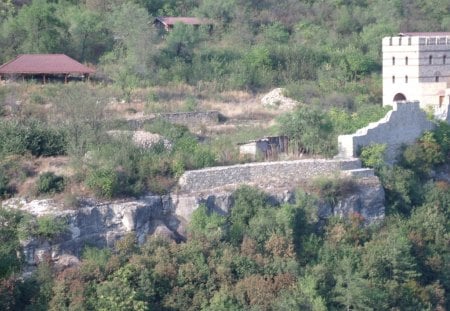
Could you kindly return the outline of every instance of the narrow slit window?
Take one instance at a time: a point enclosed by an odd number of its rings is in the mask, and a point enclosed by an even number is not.
[[[392,57],[392,65],[395,65],[395,57]]]
[[[447,56],[445,54],[443,57],[443,64],[447,64],[446,63]]]
[[[408,40],[408,45],[411,45],[411,37],[409,37]]]
[[[429,57],[429,64],[431,65],[433,62],[433,57],[431,54]]]
[[[392,76],[392,82],[394,85],[395,81],[395,76]]]
[[[409,61],[408,57],[405,57],[405,65],[408,65],[408,61]]]
[[[389,40],[389,45],[392,46],[392,37],[390,37]]]
[[[435,82],[439,82],[439,76],[436,76],[435,78]]]
[[[406,74],[405,79],[405,83],[408,83],[408,76]]]
[[[400,36],[399,40],[399,44],[401,47],[402,43],[402,38]]]

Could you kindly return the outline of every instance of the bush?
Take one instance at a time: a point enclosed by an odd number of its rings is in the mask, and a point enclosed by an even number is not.
[[[39,121],[29,120],[23,123],[15,121],[0,121],[0,154],[7,155],[22,155],[28,152],[36,156],[51,156],[66,154],[66,136],[64,131],[55,128],[51,128]]]
[[[7,197],[11,195],[15,192],[13,188],[10,184],[10,179],[4,173],[0,168],[0,199],[3,198]]]
[[[59,176],[55,174],[52,172],[45,172],[39,176],[39,178],[37,182],[37,192],[40,194],[47,194],[58,193],[63,191],[65,187],[65,181],[63,176]]]
[[[364,167],[368,167],[373,168],[376,170],[378,170],[385,165],[384,157],[386,148],[386,144],[374,144],[372,145],[366,146],[361,149],[360,158]]]
[[[94,191],[96,195],[107,198],[110,198],[118,194],[118,178],[117,174],[114,170],[106,168],[101,168],[91,172],[87,178],[86,183],[89,188]]]
[[[338,201],[340,199],[354,190],[356,186],[356,184],[354,180],[350,178],[338,178],[322,177],[314,179],[313,184],[318,192],[319,196],[331,205],[335,205]]]
[[[46,238],[51,239],[62,233],[67,230],[67,219],[57,218],[53,216],[48,215],[42,216],[37,218],[36,222],[37,226],[34,235]]]

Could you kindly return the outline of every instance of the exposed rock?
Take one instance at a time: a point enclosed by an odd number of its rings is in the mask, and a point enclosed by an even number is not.
[[[7,208],[16,208],[27,212],[37,217],[50,214],[56,217],[67,219],[67,231],[50,240],[36,237],[21,241],[25,262],[30,266],[35,266],[39,261],[50,259],[56,263],[60,269],[77,264],[77,260],[72,256],[79,257],[85,246],[106,247],[112,247],[117,240],[123,237],[129,232],[134,232],[139,243],[144,243],[147,237],[152,234],[178,241],[184,240],[187,234],[187,225],[190,221],[193,213],[201,204],[205,204],[208,209],[223,215],[227,215],[234,204],[233,192],[235,188],[224,188],[220,190],[214,189],[193,193],[181,193],[162,196],[149,195],[135,200],[120,200],[108,202],[98,202],[92,199],[81,199],[81,207],[74,210],[64,210],[63,206],[52,200],[37,200],[29,202],[25,200],[15,199],[5,201],[1,204]],[[333,206],[328,203],[319,201],[317,205],[317,219],[324,220],[332,216],[347,217],[354,213],[361,215],[367,223],[374,223],[384,218],[384,193],[379,180],[376,176],[359,178],[354,189]],[[291,184],[291,190],[287,187],[262,187],[269,195],[269,203],[273,205],[295,202],[295,186]]]
[[[261,102],[263,106],[271,108],[276,108],[283,111],[289,111],[294,109],[300,103],[296,101],[283,95],[284,88],[276,88],[264,96],[262,97]]]
[[[112,247],[116,241],[124,236],[129,232],[135,232],[138,242],[143,243],[149,234],[156,231],[171,238],[180,239],[179,233],[171,233],[171,229],[176,230],[179,223],[172,218],[173,210],[172,199],[168,196],[153,196],[149,195],[136,200],[104,202],[96,202],[92,200],[84,200],[83,206],[75,210],[63,210],[63,206],[52,200],[36,200],[29,202],[24,200],[14,199],[5,201],[1,204],[7,208],[15,208],[31,214],[37,217],[49,214],[57,218],[65,218],[68,224],[66,232],[51,240],[40,238],[32,238],[21,241],[25,263],[33,265],[47,258],[56,261],[63,255],[70,255],[79,256],[85,246],[106,247]],[[159,221],[155,228],[155,220]]]
[[[163,143],[164,147],[170,150],[172,146],[171,142],[163,137],[161,135],[144,131],[130,131],[112,130],[107,132],[111,136],[118,139],[123,138],[131,138],[135,145],[141,148],[148,149],[155,145],[159,143]]]

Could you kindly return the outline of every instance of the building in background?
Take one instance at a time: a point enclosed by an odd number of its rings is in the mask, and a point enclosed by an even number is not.
[[[383,105],[391,105],[395,101],[419,101],[422,108],[429,106],[433,108],[436,114],[442,114],[447,108],[450,103],[450,32],[441,32],[437,33],[401,33],[397,36],[383,38],[382,44],[383,62]]]

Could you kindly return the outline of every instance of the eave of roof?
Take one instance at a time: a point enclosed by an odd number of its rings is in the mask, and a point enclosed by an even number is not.
[[[0,74],[91,74],[95,72],[95,70],[84,65],[71,58],[64,54],[21,54],[14,59],[0,66]]]

